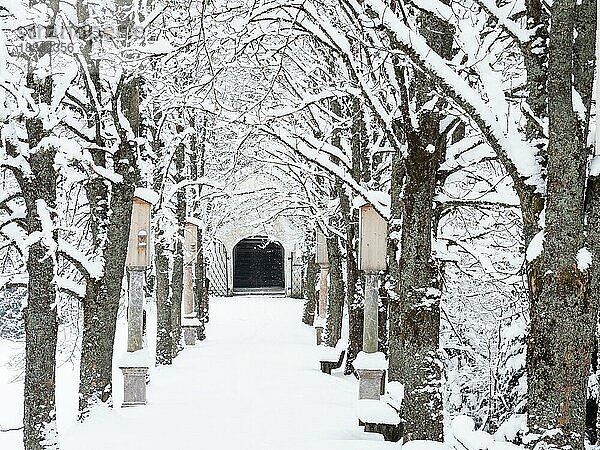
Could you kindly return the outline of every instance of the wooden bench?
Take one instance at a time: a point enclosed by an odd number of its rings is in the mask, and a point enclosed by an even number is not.
[[[400,441],[402,436],[403,428],[402,422],[396,425],[390,424],[364,423],[359,422],[361,426],[364,426],[364,432],[376,433],[381,434],[384,438],[385,441],[396,442]]]
[[[342,351],[338,360],[336,361],[320,361],[321,371],[324,373],[331,375],[332,370],[340,368],[342,366],[345,356],[345,351],[346,350]]]
[[[400,419],[399,412],[396,408],[384,400],[358,400],[364,404],[368,409],[361,408],[359,414],[359,426],[364,427],[364,432],[377,433],[383,436],[385,441],[396,442],[400,441],[403,431],[403,424]]]

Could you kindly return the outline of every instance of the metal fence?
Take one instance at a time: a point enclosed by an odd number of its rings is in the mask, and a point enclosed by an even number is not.
[[[291,259],[291,298],[302,298],[304,289],[303,282],[304,277],[303,276],[304,265],[300,256],[292,252]]]
[[[227,253],[225,245],[219,241],[214,241],[209,244],[206,249],[207,277],[209,280],[209,295],[216,296],[226,296],[228,293]]]

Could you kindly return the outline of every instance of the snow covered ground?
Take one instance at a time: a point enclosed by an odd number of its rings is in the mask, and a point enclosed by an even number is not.
[[[195,449],[294,450],[327,449],[362,450],[400,448],[399,444],[383,442],[381,436],[364,433],[357,423],[355,408],[358,386],[353,377],[345,377],[340,374],[326,375],[319,372],[313,329],[301,323],[302,302],[289,299],[261,297],[236,297],[212,299],[207,340],[185,350],[177,357],[172,366],[152,369],[148,391],[149,405],[140,407],[120,409],[122,382],[120,373],[115,372],[116,408],[99,410],[83,424],[75,423],[77,380],[77,372],[67,364],[60,368],[57,376],[58,390],[58,417],[62,450],[180,450]],[[3,365],[0,369],[0,427],[19,425],[22,415],[22,384],[8,382],[17,374]],[[22,450],[20,432],[0,433],[0,450]],[[15,344],[0,343],[0,363],[19,350]],[[117,337],[117,349],[123,337],[121,332]],[[116,351],[115,358],[121,357],[121,352]]]

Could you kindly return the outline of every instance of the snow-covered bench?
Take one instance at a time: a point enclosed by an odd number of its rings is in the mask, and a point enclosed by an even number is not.
[[[402,384],[398,382],[389,382],[386,395],[379,400],[374,400],[368,399],[358,400],[357,407],[357,413],[360,426],[364,426],[364,431],[381,434],[385,441],[398,442],[402,436],[403,427],[399,412],[403,398],[404,389]]]
[[[320,362],[321,370],[322,372],[330,375],[333,369],[337,369],[341,367],[345,357],[345,350],[343,350],[340,355],[338,360],[334,361],[330,361],[326,360],[326,361],[321,360]]]
[[[332,370],[340,368],[342,366],[346,353],[347,341],[340,339],[335,348],[322,345],[318,346],[320,367],[322,372],[327,374],[331,374]]]

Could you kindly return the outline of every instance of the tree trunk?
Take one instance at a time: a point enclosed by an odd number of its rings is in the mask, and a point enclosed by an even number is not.
[[[199,227],[197,235],[197,256],[195,262],[196,277],[195,284],[195,310],[200,323],[197,333],[197,339],[201,341],[206,338],[206,334],[205,329],[208,316],[208,292],[205,284],[206,274],[206,268],[203,249],[203,230]],[[204,177],[205,173],[206,128],[207,124],[207,118],[203,117],[200,131],[192,136],[190,147],[190,176],[191,180],[196,180],[200,177]],[[200,197],[202,190],[202,184],[196,188],[195,196],[191,209],[193,214],[198,214],[200,207]],[[196,129],[196,122],[193,116],[190,120],[190,126]]]
[[[175,244],[175,252],[173,260],[173,268],[171,280],[171,322],[173,345],[172,349],[174,358],[183,348],[181,342],[182,333],[181,322],[181,310],[183,291],[183,247],[180,239],[183,239],[183,233],[178,233],[177,241]]]
[[[24,311],[25,332],[26,340],[24,396],[24,450],[58,449],[58,437],[56,425],[55,376],[57,337],[57,294],[54,279],[56,270],[55,263],[56,256],[43,240],[40,239],[30,245],[27,261],[27,271],[29,276],[27,306]],[[47,226],[53,226],[56,206],[56,174],[54,167],[55,150],[51,148],[32,153],[29,162],[33,176],[19,177],[21,187],[27,208],[26,219],[29,234],[51,232],[55,241],[58,236],[55,230],[47,230]],[[29,144],[32,148],[38,143],[43,127],[36,121],[28,120],[27,126],[30,138]],[[42,217],[48,214],[52,219],[53,224],[42,223]]]
[[[103,250],[104,262],[104,273],[99,286],[93,287],[86,291],[86,297],[83,303],[84,317],[80,374],[79,399],[80,419],[85,418],[90,407],[97,401],[110,403],[112,398],[112,364],[116,326],[126,259],[132,208],[132,200],[139,175],[136,158],[136,149],[125,136],[121,136],[122,140],[113,156],[114,164],[114,171],[122,177],[122,182],[113,183],[109,205],[110,215],[105,246]],[[127,119],[137,111],[138,93],[137,81],[133,80],[124,87],[121,97]],[[115,98],[113,104],[115,108],[117,103]]]
[[[590,121],[591,107],[594,91],[594,76],[597,71],[592,63],[596,58],[596,46],[592,44],[596,41],[597,15],[597,0],[583,0],[576,5],[574,60],[574,87],[580,94],[587,111],[586,128]],[[593,173],[588,181],[587,194],[588,209],[587,230],[587,246],[593,256],[592,260],[596,262],[600,260],[600,208],[600,184],[597,177]],[[596,398],[588,398],[586,405],[586,418],[589,442],[594,445],[597,441],[597,434],[598,393],[596,390]],[[600,285],[597,280],[600,275],[600,266],[594,262],[591,269],[591,302],[598,309]],[[599,327],[597,326],[594,347],[592,354],[591,374],[597,374],[598,340],[598,333]],[[595,151],[590,151],[591,155],[598,154],[598,142],[596,142]],[[598,117],[596,113],[596,123],[598,123]]]
[[[357,282],[359,277],[357,256],[358,254],[358,240],[356,236],[358,224],[358,211],[352,211],[349,197],[344,190],[342,186],[338,183],[337,190],[340,201],[340,206],[342,231],[346,234],[344,242],[346,254],[346,288],[345,297],[348,303],[349,336],[345,371],[347,374],[352,373],[353,369],[351,365],[358,353],[362,350],[363,344],[363,334],[364,308],[362,291],[357,291]],[[360,179],[359,170],[353,170],[353,176]]]
[[[439,150],[431,153],[426,150],[426,144],[411,149],[406,162],[406,179],[404,191],[404,204],[399,281],[400,285],[400,334],[389,337],[396,341],[390,348],[389,380],[400,381],[405,385],[405,397],[402,405],[405,422],[404,432],[406,441],[421,439],[441,440],[443,436],[441,387],[441,371],[438,352],[439,342],[440,309],[439,274],[431,255],[431,230],[433,197],[435,193],[435,176],[439,163]]]
[[[206,271],[204,261],[204,256],[202,244],[203,229],[198,228],[197,239],[197,257],[195,261],[196,272],[195,289],[195,300],[196,304],[195,306],[200,325],[197,334],[197,338],[202,341],[206,338],[205,325],[205,318],[207,314],[207,310],[205,310],[208,304],[208,293],[205,286]]]
[[[327,346],[335,347],[341,336],[343,317],[345,293],[344,290],[344,283],[342,271],[342,259],[340,250],[339,239],[337,235],[332,234],[327,240],[327,245],[329,261],[329,280],[327,316],[325,334],[325,342]]]
[[[122,114],[127,119],[134,134],[139,137],[140,117],[139,109],[140,97],[139,78],[123,76],[116,96],[111,97],[111,114],[120,140],[116,152],[112,155],[114,172],[121,176],[121,181],[112,185],[110,192],[98,182],[87,187],[86,193],[94,197],[89,201],[92,208],[92,224],[96,224],[98,234],[95,239],[97,244],[103,245],[101,251],[104,261],[104,272],[101,280],[88,280],[86,288],[86,296],[82,304],[84,315],[82,347],[80,366],[79,401],[80,421],[85,418],[93,404],[99,401],[111,404],[112,398],[112,365],[116,327],[128,244],[132,207],[132,200],[139,177],[136,144],[131,142],[128,132],[120,126]],[[129,26],[131,19],[127,12],[132,0],[120,0],[118,6],[119,20]],[[85,57],[93,76],[92,83],[99,85],[99,76],[97,62],[92,62],[88,52]],[[80,19],[85,19],[89,14],[79,2],[78,13]],[[100,117],[96,114],[97,144],[102,143],[99,131]],[[104,157],[97,154],[94,159],[101,164],[105,164]],[[102,104],[101,98],[91,100]],[[101,95],[96,85],[96,95]],[[107,204],[110,215],[104,209]]]
[[[181,310],[183,294],[183,267],[184,269],[183,256],[184,228],[186,217],[185,189],[179,188],[176,195],[176,220],[177,234],[175,242],[175,250],[173,260],[173,270],[171,280],[171,301],[172,313],[171,317],[172,323],[173,349],[175,357],[183,348],[181,341],[182,334],[181,321]],[[177,147],[175,153],[175,175],[173,180],[176,185],[184,180],[185,149],[185,144],[181,143]],[[178,126],[178,132],[183,133],[183,128]]]
[[[360,283],[361,276],[358,270],[358,211],[350,209],[350,201],[347,205],[341,201],[342,213],[345,223],[346,239],[345,243],[346,257],[346,296],[348,304],[349,337],[345,372],[346,376],[354,372],[352,364],[358,354],[363,348],[364,302],[364,280]],[[370,162],[370,147],[366,127],[362,103],[360,97],[354,96],[351,101],[352,115],[351,140],[352,160],[351,174],[356,183],[369,182],[371,177]]]
[[[439,99],[434,110],[420,110],[431,98],[430,82],[422,75],[416,72],[411,83],[418,116],[418,128],[414,130],[408,122],[404,126],[407,138],[408,150],[404,166],[403,207],[400,262],[396,279],[399,284],[399,296],[392,304],[391,319],[389,379],[404,383],[405,395],[402,407],[404,419],[404,441],[424,439],[443,441],[441,379],[441,366],[439,358],[440,304],[440,275],[438,265],[432,258],[433,201],[435,194],[437,172],[445,152],[447,136],[440,129],[441,115],[438,111],[443,109],[445,103]],[[441,56],[448,59],[452,56],[453,31],[448,24],[429,13],[422,13],[419,21],[420,31],[428,43]]]
[[[549,448],[584,449],[586,389],[596,325],[597,307],[590,293],[589,270],[578,266],[577,254],[584,245],[584,191],[586,180],[586,156],[585,140],[579,127],[577,116],[573,109],[573,71],[575,0],[557,0],[551,6],[551,28],[548,56],[548,107],[549,127],[545,232],[541,256],[528,266],[528,277],[531,296],[530,317],[531,321],[527,357],[528,387],[528,428],[534,439],[531,446],[540,441]]]
[[[54,228],[56,223],[57,175],[55,168],[56,149],[52,147],[36,148],[48,134],[44,127],[44,119],[37,116],[25,119],[27,143],[23,144],[37,151],[21,152],[19,148],[7,142],[7,152],[13,157],[26,157],[31,172],[26,174],[16,167],[13,171],[19,185],[26,206],[25,229],[32,241],[29,246],[27,255],[28,291],[27,305],[23,312],[25,327],[25,363],[23,437],[25,450],[53,450],[59,448],[56,423],[55,376],[58,324],[57,315],[57,290],[54,279],[57,271],[56,262],[57,254],[50,241],[57,242],[58,234]],[[26,81],[32,97],[41,107],[52,103],[52,75],[39,80],[34,72],[37,63],[51,52],[51,45],[48,41],[40,46],[37,61],[30,61]],[[58,0],[44,2],[48,8],[51,22],[47,29],[52,30],[59,9]]]
[[[171,320],[172,309],[171,300],[169,293],[169,260],[162,241],[158,235],[157,237],[155,247],[156,292],[157,314],[157,331],[156,354],[156,361],[157,365],[168,365],[172,363],[173,353],[172,318]]]
[[[390,364],[393,365],[396,357],[401,351],[401,347],[399,338],[400,334],[400,328],[401,314],[399,298],[400,286],[400,278],[401,274],[396,254],[400,251],[400,239],[402,232],[402,186],[404,185],[405,171],[404,159],[401,151],[395,151],[392,157],[392,168],[390,188],[391,206],[390,210],[391,214],[390,222],[388,228],[388,246],[387,250],[388,280],[388,319],[388,348]]]
[[[155,285],[155,291],[157,314],[156,347],[156,365],[171,365],[173,356],[172,313],[172,307],[170,293],[170,272],[168,250],[168,245],[165,241],[164,222],[165,222],[163,201],[162,197],[160,202],[153,207],[154,227],[154,259],[156,280]],[[164,156],[164,145],[158,134],[158,128],[154,127],[150,129],[153,137],[152,146],[155,154],[153,184],[154,190],[160,193],[164,180],[162,161]]]
[[[588,180],[587,187],[586,200],[588,212],[587,235],[587,246],[591,252],[593,263],[591,267],[590,298],[591,304],[597,309],[600,303],[600,264],[597,263],[600,261],[600,175],[593,174]],[[600,393],[597,385],[594,396],[588,399],[586,403],[586,422],[587,436],[591,444],[597,444],[598,440],[598,430],[600,430],[599,401]],[[600,374],[598,366],[598,332],[600,326],[597,322],[596,327],[596,335],[591,360],[591,373],[599,379]]]
[[[320,270],[319,265],[315,263],[315,255],[311,254],[308,259],[306,274],[306,288],[305,286],[306,297],[303,314],[302,321],[309,326],[313,326],[317,301],[316,288],[317,278]]]
[[[101,286],[83,302],[84,318],[80,372],[80,411],[82,418],[92,404],[97,401],[110,402],[112,395],[112,364],[116,326],[126,258],[132,207],[132,200],[135,188],[132,171],[130,169],[135,163],[133,152],[129,145],[121,145],[114,157],[120,162],[116,165],[122,167],[116,171],[123,176],[123,182],[114,184],[110,204],[110,221],[108,226],[107,241],[104,251],[104,273]]]
[[[347,283],[346,292],[348,304],[349,336],[345,374],[353,373],[352,363],[360,351],[362,351],[363,341],[364,301],[364,293],[362,287],[365,283],[360,283],[360,277],[357,258],[358,252],[358,242],[357,233],[358,215],[355,210],[351,215],[346,231],[346,256]]]
[[[24,425],[24,442],[26,450],[49,449],[58,448],[58,438],[56,426],[55,376],[57,338],[57,329],[56,288],[54,284],[55,267],[53,258],[49,256],[50,249],[39,240],[30,246],[27,264],[27,270],[29,275],[28,292],[28,302],[24,312],[25,329],[26,337]],[[45,160],[34,172],[38,186],[46,192],[45,199],[35,199],[39,194],[34,191],[25,194],[26,203],[44,201],[48,207],[55,208],[56,204],[51,197],[55,195],[55,173],[53,169],[54,151],[36,153],[30,162],[32,167]],[[42,231],[43,227],[40,218],[40,213],[32,204],[27,210],[27,222],[30,233]],[[53,233],[56,240],[57,235]]]
[[[325,336],[324,341],[327,346],[335,347],[341,336],[344,308],[345,292],[342,268],[342,259],[339,236],[332,234],[326,239],[329,264],[329,277],[327,315],[326,319]],[[349,210],[348,199],[344,191],[344,187],[340,179],[336,179],[331,192],[333,198],[337,198],[340,202],[340,211]],[[343,117],[343,112],[339,100],[333,99],[330,105],[332,113],[339,117]],[[341,141],[341,132],[339,128],[336,128],[333,133],[332,140],[332,145],[342,150]],[[339,229],[343,225],[343,221],[338,218],[332,217],[330,220],[330,225]],[[332,156],[331,159],[334,163],[339,164],[337,157]]]

